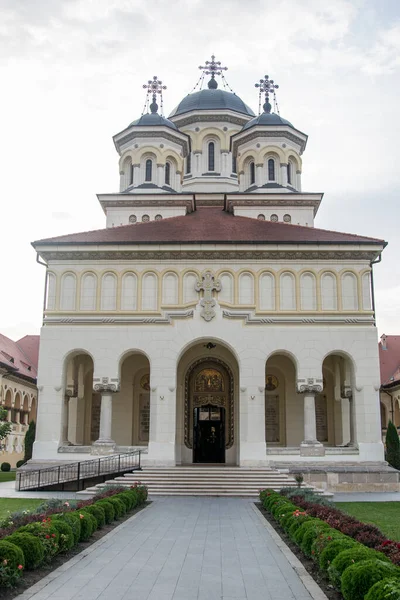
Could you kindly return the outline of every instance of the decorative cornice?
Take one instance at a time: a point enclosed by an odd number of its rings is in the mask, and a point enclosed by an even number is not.
[[[255,139],[260,138],[284,138],[300,146],[300,155],[304,152],[306,145],[307,140],[305,140],[298,136],[288,131],[281,131],[277,130],[273,131],[264,131],[256,130],[254,131],[250,130],[248,134],[243,136],[238,139],[232,140],[232,151],[234,155],[236,155],[240,146],[245,144]]]
[[[44,320],[44,325],[50,325],[54,324],[59,325],[75,324],[80,325],[95,325],[100,324],[104,325],[108,324],[117,325],[136,324],[140,325],[145,324],[170,324],[173,319],[179,319],[192,318],[194,314],[194,310],[182,310],[167,312],[163,315],[148,316],[134,315],[118,315],[113,316],[95,315],[83,315],[81,314],[65,316],[57,316],[45,315]]]
[[[378,251],[372,249],[368,251],[358,250],[345,251],[339,250],[322,250],[324,249],[297,251],[293,250],[267,251],[258,250],[250,251],[243,250],[239,247],[236,251],[219,249],[211,250],[160,250],[156,251],[146,250],[109,250],[106,246],[101,250],[98,245],[94,245],[92,250],[84,250],[80,248],[74,251],[66,247],[59,246],[60,250],[55,250],[53,246],[51,250],[37,249],[41,257],[47,261],[72,260],[86,261],[101,260],[115,261],[124,260],[147,261],[199,260],[206,261],[219,260],[219,262],[223,260],[231,261],[240,259],[245,260],[257,261],[274,260],[278,261],[313,260],[341,261],[350,260],[371,260],[377,256]]]
[[[312,315],[314,316],[290,315],[258,316],[253,311],[237,310],[223,310],[222,314],[224,318],[233,319],[243,319],[246,325],[254,325],[269,324],[273,325],[280,324],[301,324],[310,325],[333,324],[338,325],[342,324],[346,325],[351,324],[364,325],[374,325],[374,320],[373,315],[350,316],[345,314],[341,315]]]
[[[318,199],[306,199],[306,200],[295,198],[294,199],[290,194],[287,199],[268,199],[255,197],[253,200],[244,200],[236,199],[227,201],[227,207],[229,212],[233,213],[234,207],[267,207],[265,206],[274,207],[286,207],[297,208],[297,206],[303,206],[312,207],[315,216],[322,200]]]
[[[142,198],[139,200],[132,197],[132,200],[125,199],[123,200],[100,200],[101,207],[110,207],[174,207],[172,208],[181,207],[186,208],[188,213],[194,212],[193,200],[171,200],[164,194],[160,194],[160,199],[147,200]]]
[[[323,389],[323,380],[324,379],[320,378],[311,377],[306,379],[297,379],[297,392],[306,394],[309,393],[321,393]]]
[[[195,114],[197,115],[186,116],[182,115],[182,116],[171,117],[171,119],[180,129],[184,127],[193,123],[202,122],[227,122],[235,124],[242,126],[249,121],[253,117],[244,117],[246,116],[241,117],[237,115],[223,114]]]
[[[116,144],[120,147],[136,138],[152,138],[152,139],[160,137],[167,140],[177,144],[182,147],[182,153],[183,157],[187,157],[189,146],[187,139],[183,140],[179,135],[187,137],[187,134],[177,131],[178,135],[174,135],[165,131],[158,127],[156,132],[154,129],[151,131],[142,131],[135,129],[127,134],[123,138],[117,139],[116,135],[114,139]]]

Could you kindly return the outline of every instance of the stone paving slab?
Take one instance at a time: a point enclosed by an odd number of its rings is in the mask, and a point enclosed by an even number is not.
[[[0,498],[30,498],[37,499],[35,498],[46,499],[56,498],[65,499],[79,499],[80,497],[76,492],[70,491],[32,491],[27,490],[23,491],[17,491],[15,488],[15,481],[9,481],[7,482],[0,482]]]
[[[240,600],[325,600],[326,596],[307,574],[301,564],[249,500],[235,498],[159,497],[148,507],[122,524],[107,535],[19,596],[19,600]]]

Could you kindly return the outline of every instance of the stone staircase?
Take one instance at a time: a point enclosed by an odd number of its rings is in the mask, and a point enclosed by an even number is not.
[[[278,491],[282,488],[297,486],[294,478],[284,471],[270,468],[247,468],[232,466],[180,466],[168,468],[153,468],[147,467],[140,471],[133,472],[79,492],[80,496],[91,496],[105,486],[112,484],[119,484],[130,486],[139,481],[148,487],[150,496],[166,495],[171,496],[216,496],[257,497],[261,489],[270,488]],[[303,486],[322,493],[311,485]]]

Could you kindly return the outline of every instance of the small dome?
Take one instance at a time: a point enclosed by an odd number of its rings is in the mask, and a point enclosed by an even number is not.
[[[262,114],[249,121],[244,125],[243,130],[246,130],[252,127],[257,126],[277,126],[281,125],[293,127],[293,125],[288,121],[282,118],[278,115],[274,113],[264,112]]]
[[[229,110],[251,116],[255,116],[253,111],[235,94],[218,89],[203,89],[203,90],[187,95],[170,114],[169,118],[177,116],[191,111],[204,110],[212,110],[225,111]]]
[[[145,114],[135,121],[131,122],[129,126],[136,126],[140,127],[142,126],[151,127],[155,127],[162,126],[171,128],[177,130],[176,126],[173,122],[157,113],[148,113],[150,114]]]

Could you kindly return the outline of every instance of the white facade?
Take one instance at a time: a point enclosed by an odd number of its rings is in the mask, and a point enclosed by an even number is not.
[[[322,194],[301,193],[301,167],[307,136],[286,122],[253,121],[249,107],[230,109],[231,94],[210,88],[213,110],[203,89],[193,110],[175,111],[170,121],[152,113],[155,125],[142,118],[113,138],[120,156],[120,193],[98,196],[107,218],[107,230],[38,241],[33,245],[48,266],[46,302],[40,348],[38,387],[40,396],[34,460],[68,460],[135,447],[147,448],[146,464],[163,465],[214,462],[250,466],[292,462],[321,463],[383,461],[378,391],[380,386],[377,341],[371,291],[371,265],[385,247],[382,241],[313,229]]]

